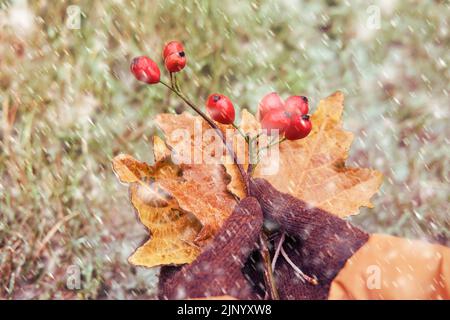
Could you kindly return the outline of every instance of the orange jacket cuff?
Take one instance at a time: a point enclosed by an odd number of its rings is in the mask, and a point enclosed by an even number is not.
[[[450,299],[450,248],[419,241],[411,240],[390,236],[374,234],[370,236],[368,242],[362,247],[349,259],[333,281],[330,290],[329,299]]]

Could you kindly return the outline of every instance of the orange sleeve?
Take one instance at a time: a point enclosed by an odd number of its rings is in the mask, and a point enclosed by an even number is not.
[[[349,259],[333,281],[330,288],[329,299],[450,299],[450,248],[423,242],[383,235],[370,235],[368,242],[362,247]]]

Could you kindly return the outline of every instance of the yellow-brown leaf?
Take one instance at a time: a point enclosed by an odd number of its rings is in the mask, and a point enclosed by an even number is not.
[[[361,206],[372,207],[370,199],[379,188],[382,181],[382,174],[372,169],[350,168],[344,167],[353,138],[352,133],[343,130],[341,122],[344,96],[341,92],[337,92],[320,102],[316,112],[310,117],[314,128],[307,138],[295,141],[285,141],[279,146],[280,150],[279,169],[276,174],[264,175],[262,171],[263,166],[259,165],[256,169],[254,176],[264,178],[280,191],[288,193],[301,199],[313,206],[321,208],[342,217],[357,213]],[[242,181],[235,181],[239,177],[233,167],[227,167],[227,171],[232,179],[229,187],[237,196],[241,196],[243,188]],[[247,113],[246,118],[246,127],[254,129],[257,123],[255,118]]]
[[[130,196],[131,203],[135,209],[140,220],[151,231],[151,239],[138,249],[129,259],[130,263],[141,266],[152,267],[161,265],[190,263],[196,258],[201,250],[193,243],[201,228],[200,222],[189,213],[182,211],[173,197],[160,187],[159,180],[169,180],[178,178],[179,168],[168,162],[157,162],[154,166],[150,166],[145,163],[136,160],[128,155],[120,155],[113,159],[113,167],[120,180],[129,184]]]

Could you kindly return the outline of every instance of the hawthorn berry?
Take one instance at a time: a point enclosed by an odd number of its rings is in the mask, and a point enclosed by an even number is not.
[[[178,41],[170,41],[164,46],[163,53],[163,58],[164,60],[171,54],[180,52],[184,52],[184,48],[182,44]]]
[[[220,94],[211,94],[208,98],[206,104],[206,108],[208,112],[212,119],[222,124],[232,124],[235,119],[235,110],[233,105],[231,101],[227,96]]]
[[[283,135],[288,127],[290,123],[290,114],[285,111],[281,109],[275,109],[265,114],[265,115],[261,122],[261,125],[263,129],[267,130],[268,134],[270,135],[274,134],[275,130],[278,130],[279,135]]]
[[[286,139],[291,140],[296,140],[304,138],[310,134],[312,128],[312,124],[310,120],[310,116],[306,114],[307,115],[297,114],[293,114],[291,117],[290,122],[284,134]]]
[[[279,95],[275,92],[272,92],[263,97],[259,104],[259,115],[260,119],[264,119],[267,113],[268,113],[274,110],[280,110],[284,108],[284,104],[282,100]]]
[[[303,96],[290,96],[285,102],[285,110],[290,113],[292,114],[296,114],[298,113],[302,115],[307,114],[308,114],[309,110],[308,101],[307,97]]]
[[[168,55],[165,59],[165,66],[168,71],[173,73],[181,71],[185,66],[186,64],[186,57],[184,51],[179,51],[181,52],[176,52]]]
[[[160,82],[160,70],[156,63],[153,60],[146,56],[141,56],[133,59],[130,66],[131,71],[137,80],[150,84],[154,84]]]

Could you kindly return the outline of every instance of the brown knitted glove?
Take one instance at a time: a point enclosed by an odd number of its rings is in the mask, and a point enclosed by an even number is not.
[[[343,267],[345,263],[368,239],[368,234],[340,218],[318,208],[311,208],[304,202],[290,195],[277,191],[270,183],[263,179],[251,179],[250,184],[250,195],[258,199],[266,219],[271,220],[279,225],[281,231],[285,231],[287,235],[283,248],[292,262],[306,274],[317,279],[317,284],[313,284],[303,280],[293,268],[287,262],[283,257],[278,258],[275,268],[275,275],[277,286],[281,299],[327,299],[331,282]],[[278,239],[273,242],[277,243]]]
[[[252,299],[257,298],[250,284],[241,271],[250,253],[256,248],[262,226],[263,218],[260,206],[255,198],[249,197],[242,200],[236,207],[212,242],[198,257],[194,262],[181,268],[171,267],[164,267],[161,271],[159,287],[159,299],[179,299],[196,298],[228,295],[240,299]]]

